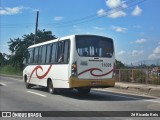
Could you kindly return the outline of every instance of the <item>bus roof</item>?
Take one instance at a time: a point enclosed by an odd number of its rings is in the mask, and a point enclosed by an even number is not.
[[[63,37],[51,40],[40,43],[29,46],[28,48],[31,48],[43,45],[56,42],[60,40],[62,40],[73,37],[76,35],[71,35],[69,36]]]
[[[66,39],[72,38],[76,36],[93,36],[106,37],[106,36],[97,35],[93,34],[74,34],[72,35],[71,35],[59,38],[47,41],[40,43],[29,46],[28,48],[31,48],[43,45],[47,44],[52,43]],[[108,36],[107,38],[109,38]]]

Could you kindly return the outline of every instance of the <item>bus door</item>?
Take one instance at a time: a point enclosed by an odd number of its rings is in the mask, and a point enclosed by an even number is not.
[[[59,41],[58,44],[57,58],[57,62],[54,66],[54,74],[53,72],[54,79],[56,79],[58,81],[68,81],[69,77],[68,68],[69,70],[69,63],[70,47],[70,42],[69,40],[65,40],[63,41]],[[58,87],[64,87],[65,85],[65,84],[63,85],[61,84],[65,82],[63,82],[59,83],[57,82]]]

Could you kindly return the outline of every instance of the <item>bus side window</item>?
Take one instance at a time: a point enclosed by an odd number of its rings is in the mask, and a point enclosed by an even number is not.
[[[32,64],[33,62],[34,49],[35,48],[32,48],[28,50],[29,54],[28,59],[28,64]]]
[[[63,43],[65,42],[60,41],[62,42],[58,42],[58,63],[64,62],[63,61],[63,57],[64,59],[63,52]]]
[[[44,64],[45,64],[46,60],[46,45],[42,46],[42,51],[41,54],[42,52],[41,63]]]
[[[29,59],[30,55],[29,50],[27,48],[26,55],[23,61],[23,65],[27,65],[29,63]]]
[[[70,41],[68,40],[66,40],[63,46],[64,48],[64,61],[62,62],[67,63],[69,62],[70,46]]]
[[[38,57],[39,55],[38,59],[38,63],[41,63],[42,57],[42,46],[39,47]]]
[[[51,54],[51,63],[56,63],[57,61],[57,43],[53,43],[52,45]]]
[[[39,47],[36,47],[34,53],[34,62],[35,64],[38,63],[38,55]]]
[[[68,63],[69,59],[70,49],[70,44],[69,40],[65,40],[58,43],[58,63],[65,63],[63,64]]]
[[[51,57],[51,44],[47,45],[47,50],[46,59],[46,63],[50,63]]]

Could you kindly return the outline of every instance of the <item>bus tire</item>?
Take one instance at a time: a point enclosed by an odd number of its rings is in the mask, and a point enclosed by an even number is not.
[[[79,88],[77,89],[80,94],[89,94],[91,89],[92,88]]]
[[[49,93],[54,94],[58,93],[57,92],[57,91],[53,86],[53,84],[51,80],[48,82],[48,89]]]
[[[24,81],[25,79],[25,85],[28,90],[29,88],[30,90],[31,86],[28,82],[27,84],[27,77],[26,75]]]

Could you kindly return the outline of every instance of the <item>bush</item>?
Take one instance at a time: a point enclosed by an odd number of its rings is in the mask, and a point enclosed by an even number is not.
[[[141,70],[134,70],[133,74],[134,78],[134,80],[138,83],[145,83],[146,75],[145,71]]]
[[[22,75],[22,69],[21,71],[20,67],[14,67],[11,65],[5,65],[7,66],[0,67],[0,74],[4,74],[15,75]]]

